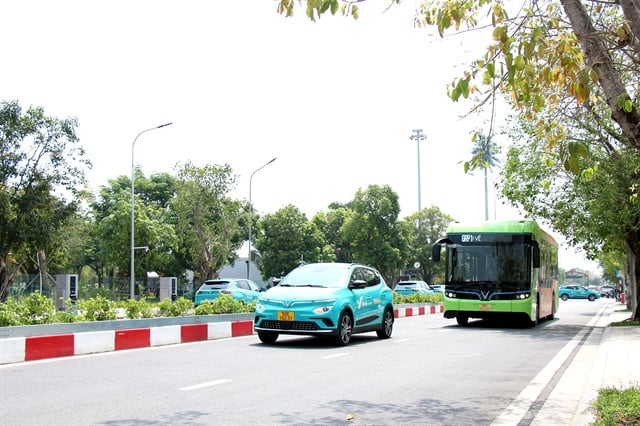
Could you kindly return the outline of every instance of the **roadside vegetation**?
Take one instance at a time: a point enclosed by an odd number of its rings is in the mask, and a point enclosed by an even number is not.
[[[255,302],[247,303],[234,299],[231,295],[223,294],[211,302],[203,303],[196,307],[191,299],[180,297],[173,301],[167,299],[159,301],[144,299],[126,299],[115,302],[99,295],[89,299],[79,300],[75,303],[67,301],[66,310],[61,311],[57,309],[51,298],[37,292],[21,298],[11,298],[5,303],[0,305],[0,327],[13,326],[112,320],[125,318],[130,319],[172,317],[195,315],[206,315],[244,313],[252,313],[255,309]],[[394,293],[394,304],[442,303],[443,296],[440,292],[432,295],[417,294],[409,296],[400,296]]]
[[[597,399],[592,404],[592,408],[595,420],[592,424],[594,426],[609,426],[636,425],[640,424],[640,387],[634,386],[626,389],[610,388],[603,388],[599,390]]]

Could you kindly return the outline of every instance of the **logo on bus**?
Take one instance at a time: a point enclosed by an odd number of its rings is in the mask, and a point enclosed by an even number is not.
[[[461,237],[461,241],[465,243],[472,242],[480,242],[481,240],[481,234],[476,235],[466,234],[462,234]]]

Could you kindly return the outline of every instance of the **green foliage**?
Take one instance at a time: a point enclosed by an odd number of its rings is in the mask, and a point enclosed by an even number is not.
[[[255,247],[262,254],[259,263],[263,278],[274,277],[280,277],[296,267],[302,262],[313,262],[335,259],[331,254],[322,250],[326,245],[325,238],[315,222],[309,222],[305,214],[293,205],[288,205],[273,214],[265,215],[258,224],[259,235],[256,239]]]
[[[165,299],[158,303],[158,310],[160,316],[167,316],[172,317],[185,316],[190,313],[193,308],[193,302],[189,299],[184,297],[180,297],[174,302],[168,299]]]
[[[640,424],[640,387],[633,386],[625,389],[609,388],[603,388],[598,391],[598,397],[592,403],[592,409],[595,420],[592,424],[594,426],[636,425]]]
[[[211,302],[202,303],[196,307],[195,312],[196,315],[228,314],[233,313],[250,313],[255,311],[255,302],[247,303],[237,300],[230,295],[226,294],[221,294]]]
[[[56,311],[56,307],[51,299],[37,292],[31,294],[22,300],[22,307],[21,311],[23,324],[45,324],[50,322]]]
[[[0,326],[12,326],[23,325],[21,312],[22,308],[21,304],[16,299],[10,298],[4,303],[0,303]]]
[[[82,300],[77,301],[78,308],[81,314],[81,318],[87,321],[99,321],[112,320],[116,319],[116,303],[101,296],[98,296],[92,299]]]
[[[430,295],[426,294],[416,293],[409,295],[401,295],[394,292],[393,295],[393,304],[415,304],[426,303],[439,304],[443,302],[444,295],[439,292],[435,292]]]
[[[121,302],[122,306],[125,310],[128,319],[146,318],[150,318],[154,317],[152,307],[144,298],[138,300],[132,299],[128,299]]]

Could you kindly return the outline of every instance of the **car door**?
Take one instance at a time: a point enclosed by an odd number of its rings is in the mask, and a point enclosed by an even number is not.
[[[367,268],[361,267],[359,270],[359,275],[366,284],[364,288],[360,292],[359,305],[360,303],[360,316],[355,322],[355,326],[363,326],[368,325],[377,321],[381,314],[378,311],[378,305],[380,304],[379,287],[380,280],[378,275],[372,270]]]

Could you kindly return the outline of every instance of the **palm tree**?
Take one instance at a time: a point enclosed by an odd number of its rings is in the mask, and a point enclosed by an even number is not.
[[[499,153],[499,147],[491,142],[491,136],[486,136],[478,132],[473,137],[475,144],[471,152],[473,159],[472,161],[484,170],[485,194],[485,220],[489,221],[488,206],[488,169],[489,169],[498,164],[497,154]]]

